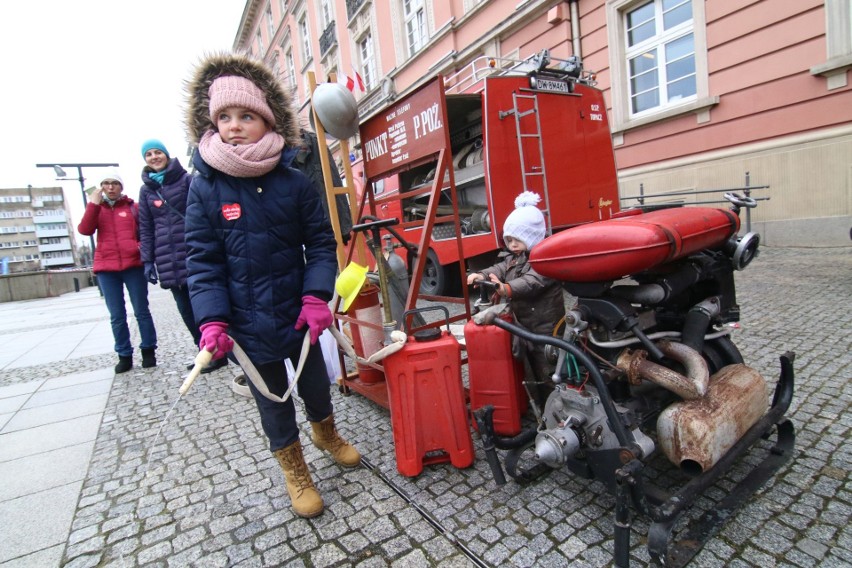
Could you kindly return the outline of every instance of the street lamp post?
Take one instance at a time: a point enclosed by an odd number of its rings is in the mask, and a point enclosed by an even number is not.
[[[76,167],[78,172],[78,177],[76,178],[79,182],[82,196],[84,211],[87,204],[87,198],[84,183],[85,179],[82,174],[82,167],[118,167],[119,163],[50,163],[46,164],[36,164],[36,167],[53,168],[58,178],[75,179],[73,178],[66,178],[67,175],[63,168],[68,167]],[[89,235],[90,242],[91,258],[93,263],[95,251],[95,243],[93,235]]]

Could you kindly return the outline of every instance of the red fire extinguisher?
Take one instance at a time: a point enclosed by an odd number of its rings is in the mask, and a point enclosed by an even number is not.
[[[510,333],[494,325],[478,325],[471,319],[464,327],[465,342],[468,358],[468,373],[471,414],[478,409],[487,405],[494,406],[493,419],[494,433],[505,436],[515,436],[521,432],[521,417],[527,412],[528,402],[523,384],[524,376],[524,366],[522,361],[512,355],[512,337]],[[491,305],[490,297],[494,290],[493,282],[479,281],[480,298],[475,302],[475,308],[483,308]],[[473,421],[474,428],[477,422]]]
[[[465,468],[472,464],[474,455],[461,376],[461,348],[459,342],[449,331],[449,312],[443,305],[406,311],[403,315],[404,328],[408,331],[408,316],[420,312],[436,309],[444,310],[447,326],[446,332],[436,328],[423,329],[410,334],[402,349],[386,357],[383,361],[387,385],[398,471],[403,475],[416,477],[422,470],[424,465],[449,461],[456,468]]]

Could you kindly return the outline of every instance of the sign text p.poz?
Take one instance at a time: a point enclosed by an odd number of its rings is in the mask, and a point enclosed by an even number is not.
[[[386,176],[390,172],[435,153],[435,148],[443,147],[447,136],[442,109],[446,107],[443,103],[444,94],[442,77],[438,76],[432,81],[388,108],[385,112],[375,116],[361,125],[360,130],[366,174],[368,179]]]

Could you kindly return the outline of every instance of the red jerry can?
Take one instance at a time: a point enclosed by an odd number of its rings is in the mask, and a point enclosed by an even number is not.
[[[398,471],[403,475],[411,477],[420,474],[424,465],[449,462],[456,468],[465,468],[473,463],[474,451],[467,415],[464,390],[461,378],[461,348],[458,341],[449,331],[449,314],[445,307],[436,306],[404,312],[403,323],[412,312],[440,309],[444,311],[447,319],[447,331],[432,328],[411,333],[402,349],[386,357],[383,362],[388,391],[396,458]]]
[[[494,406],[493,421],[495,434],[507,436],[515,436],[521,432],[521,417],[527,412],[528,400],[523,386],[524,374],[524,363],[512,356],[512,337],[510,333],[494,325],[478,325],[471,320],[463,327],[468,360],[468,371],[470,406],[471,413],[488,404]]]

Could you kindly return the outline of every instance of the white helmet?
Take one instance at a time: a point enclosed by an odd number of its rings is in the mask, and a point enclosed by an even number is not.
[[[327,133],[340,140],[347,139],[355,135],[358,131],[358,107],[354,96],[349,90],[339,83],[326,83],[319,84],[314,91],[312,99],[313,107],[323,127]]]

